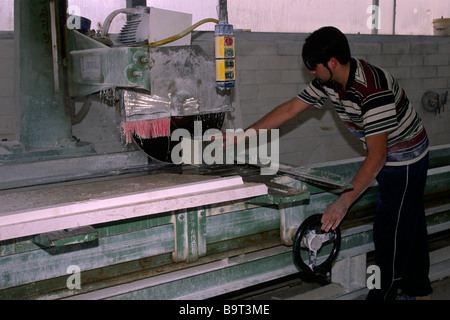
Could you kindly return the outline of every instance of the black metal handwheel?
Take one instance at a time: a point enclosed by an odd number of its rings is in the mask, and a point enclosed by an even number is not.
[[[340,248],[341,238],[340,228],[338,227],[334,230],[330,230],[329,232],[325,232],[320,229],[322,214],[316,214],[305,219],[298,229],[294,238],[293,249],[294,261],[297,267],[306,272],[326,276],[330,275],[332,263],[336,258]],[[317,265],[318,257],[318,253],[321,249],[326,250],[331,250],[328,256],[322,264]]]

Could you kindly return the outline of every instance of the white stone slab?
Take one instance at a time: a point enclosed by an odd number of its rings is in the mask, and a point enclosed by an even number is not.
[[[121,188],[116,186],[117,192],[113,190],[101,190],[102,185],[106,189],[112,182],[110,181],[92,184],[80,185],[9,194],[0,196],[0,241],[60,230],[151,215],[175,210],[184,209],[247,198],[267,194],[267,188],[264,184],[244,183],[241,177],[218,178],[182,183],[187,180],[198,180],[198,177],[191,178],[178,175],[155,175],[122,180]],[[153,183],[153,188],[126,193],[123,192],[130,189],[130,184],[133,179],[151,179]],[[145,183],[141,180],[134,188],[141,189]],[[56,196],[61,192],[65,194],[63,198]],[[81,190],[85,191],[83,196],[79,194]],[[167,184],[161,188],[155,186]],[[77,201],[68,201],[75,198]],[[75,191],[79,193],[70,194]]]

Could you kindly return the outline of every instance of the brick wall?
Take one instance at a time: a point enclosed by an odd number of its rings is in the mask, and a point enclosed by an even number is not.
[[[236,128],[245,128],[279,104],[295,96],[312,78],[303,65],[301,57],[301,49],[307,34],[281,33],[253,33],[236,31],[237,49],[237,85],[233,92],[233,105],[236,111],[230,125]],[[416,36],[348,35],[354,56],[365,60],[388,70],[398,79],[407,92],[411,101],[423,119],[433,145],[450,144],[450,103],[444,113],[436,114],[427,112],[421,106],[422,95],[429,90],[442,94],[450,88],[450,42],[448,37]],[[306,165],[315,163],[356,157],[364,154],[360,142],[347,132],[328,103],[322,110],[312,108],[284,125],[280,129],[281,136],[280,147],[281,154],[280,161],[294,165]],[[0,52],[0,139],[14,139],[15,124],[13,61],[13,33],[0,33],[0,44],[2,48]],[[92,139],[100,152],[120,150],[120,140],[115,135],[117,127],[114,110],[94,105],[86,120],[78,126],[74,127],[74,134],[83,140]],[[201,45],[208,54],[214,55],[214,34],[210,32],[193,32],[193,44]],[[97,126],[102,123],[97,136],[90,126]]]

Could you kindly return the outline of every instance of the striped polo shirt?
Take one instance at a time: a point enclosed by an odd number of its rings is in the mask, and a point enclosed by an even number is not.
[[[369,64],[362,60],[352,58],[350,74],[346,88],[342,90],[333,82],[322,83],[315,78],[297,97],[308,104],[321,108],[326,100],[330,99],[341,120],[350,131],[365,144],[365,138],[383,133],[388,133],[388,151],[386,165],[394,166],[413,163],[421,159],[428,151],[429,143],[425,129],[419,116],[410,103],[404,91],[399,84],[389,73],[382,69]]]

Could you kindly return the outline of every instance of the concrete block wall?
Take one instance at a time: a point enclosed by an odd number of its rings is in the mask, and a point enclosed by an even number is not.
[[[14,47],[13,32],[0,32],[0,111],[0,140],[15,140],[15,123],[14,90]]]
[[[254,33],[236,31],[237,49],[237,84],[234,90],[235,124],[238,128],[246,128],[281,103],[294,97],[311,81],[312,77],[304,66],[301,57],[302,46],[308,34],[280,33]],[[405,89],[412,103],[422,118],[429,134],[432,145],[450,144],[450,105],[448,102],[446,111],[438,114],[428,112],[421,107],[422,95],[429,89],[443,95],[450,88],[450,42],[448,37],[420,36],[349,35],[353,57],[364,59],[369,62],[390,71]],[[280,129],[280,161],[286,163],[299,166],[344,159],[366,155],[360,142],[350,134],[340,121],[329,103],[322,110],[311,108],[285,124]],[[213,54],[213,33],[198,33],[193,38],[195,44],[200,44],[208,53]]]

